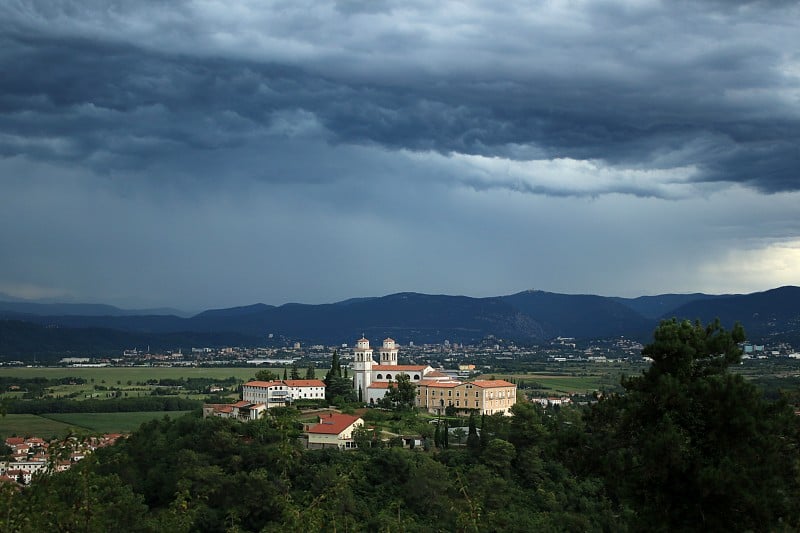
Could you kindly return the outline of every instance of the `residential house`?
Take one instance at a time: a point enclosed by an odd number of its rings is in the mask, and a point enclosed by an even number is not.
[[[319,416],[319,423],[311,425],[306,428],[304,432],[308,438],[308,448],[312,449],[335,448],[342,450],[355,448],[356,444],[353,440],[353,430],[364,425],[364,420],[357,416],[338,413],[329,413]]]

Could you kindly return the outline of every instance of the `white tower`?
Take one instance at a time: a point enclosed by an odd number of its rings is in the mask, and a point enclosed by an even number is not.
[[[380,365],[392,365],[396,366],[398,363],[398,352],[399,348],[393,339],[388,338],[383,341],[383,344],[380,350]]]
[[[373,360],[373,351],[369,344],[369,340],[365,338],[362,333],[362,338],[357,341],[354,351],[354,361],[352,365],[353,371],[353,387],[357,394],[361,391],[362,399],[367,398],[367,389],[371,384]]]

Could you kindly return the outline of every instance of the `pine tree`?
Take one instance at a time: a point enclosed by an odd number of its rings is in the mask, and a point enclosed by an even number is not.
[[[290,375],[292,380],[299,380],[300,378],[299,369],[296,363],[293,363],[291,370],[291,374]]]
[[[316,379],[315,368],[312,362],[308,367],[306,371],[305,379],[309,380],[314,379]]]
[[[739,324],[730,332],[723,330],[718,320],[707,326],[673,319],[661,323],[654,333],[654,341],[641,352],[654,360],[648,370],[640,376],[623,379],[624,394],[606,395],[588,414],[587,427],[592,437],[585,459],[592,468],[604,477],[613,496],[636,512],[635,530],[670,530],[743,531],[796,530],[800,514],[797,499],[785,497],[800,491],[800,465],[796,459],[800,437],[797,418],[785,401],[767,402],[757,388],[740,375],[729,372],[727,367],[738,362],[741,354],[738,344],[744,340],[744,332]]]

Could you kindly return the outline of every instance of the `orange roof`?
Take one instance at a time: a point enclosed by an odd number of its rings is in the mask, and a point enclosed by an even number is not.
[[[294,387],[325,387],[325,383],[321,380],[315,379],[301,379],[299,380],[284,380],[283,382],[289,386]]]
[[[17,445],[24,444],[24,438],[22,437],[8,437],[5,442],[9,446],[13,446]]]
[[[391,382],[373,382],[366,388],[371,389],[388,389],[390,385],[394,388],[398,387],[397,386],[397,383]]]
[[[474,385],[483,388],[509,387],[515,387],[515,385],[507,381],[503,380],[480,380],[478,381],[470,382]]]
[[[338,435],[357,421],[362,420],[359,418],[361,417],[337,413],[332,413],[320,416],[320,422],[316,425],[308,429],[306,433],[321,434],[329,434]]]
[[[425,374],[425,377],[450,377],[450,376],[444,373],[435,370]]]
[[[371,370],[389,371],[391,370],[403,372],[414,371],[422,372],[428,366],[426,365],[374,365]]]
[[[283,385],[283,382],[279,380],[274,380],[272,381],[251,381],[244,384],[244,386],[267,387],[278,386]]]
[[[458,381],[444,381],[426,380],[422,380],[417,384],[420,386],[434,387],[447,388],[457,387],[458,386],[463,384]]]

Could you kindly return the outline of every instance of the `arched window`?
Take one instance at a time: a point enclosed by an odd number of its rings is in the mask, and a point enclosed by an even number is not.
[[[387,380],[391,380],[392,379],[392,375],[391,374],[387,374],[386,378]]]
[[[419,374],[415,374],[414,376],[414,380],[418,380],[420,379]]]
[[[383,379],[383,378],[382,374],[377,374],[376,378],[379,379]]]

